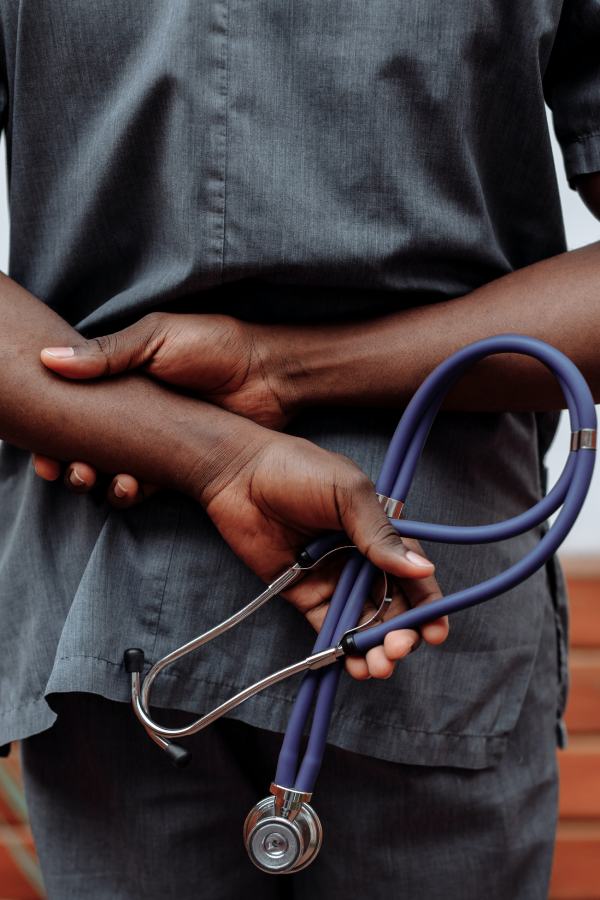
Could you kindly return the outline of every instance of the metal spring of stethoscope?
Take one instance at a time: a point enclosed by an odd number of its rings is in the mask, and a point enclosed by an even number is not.
[[[144,653],[139,649],[128,649],[124,655],[125,670],[131,674],[132,708],[149,735],[179,767],[188,761],[190,752],[173,741],[195,734],[257,693],[296,674],[305,672],[289,721],[270,795],[251,809],[244,826],[244,840],[251,859],[260,869],[273,874],[297,872],[312,862],[320,849],[322,837],[321,823],[309,803],[322,760],[336,691],[342,669],[340,659],[347,654],[361,654],[381,643],[388,632],[403,628],[417,629],[429,621],[478,604],[502,594],[529,577],[557,550],[576,520],[588,490],[594,468],[596,441],[596,415],[592,395],[581,373],[564,354],[540,340],[509,333],[479,341],[456,352],[430,374],[411,399],[392,437],[375,490],[399,535],[452,544],[481,544],[508,539],[536,527],[561,507],[559,515],[531,552],[500,574],[427,605],[412,609],[374,626],[379,614],[360,627],[356,627],[376,572],[375,567],[355,550],[343,569],[330,603],[328,614],[309,656],[259,680],[185,727],[168,728],[155,721],[149,713],[152,686],[160,673],[178,660],[232,628],[306,574],[330,554],[350,547],[342,533],[330,534],[316,540],[303,551],[298,560],[234,615],[155,662],[142,680]],[[547,366],[562,387],[571,425],[571,449],[563,472],[551,491],[530,509],[506,521],[482,526],[441,525],[400,519],[402,508],[429,430],[446,395],[467,368],[487,356],[502,353],[515,353],[534,357]],[[312,721],[304,755],[300,758],[303,735],[312,711]]]

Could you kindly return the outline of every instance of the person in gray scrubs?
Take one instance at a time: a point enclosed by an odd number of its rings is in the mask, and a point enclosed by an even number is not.
[[[11,228],[9,273],[0,277],[0,623],[0,744],[21,740],[28,805],[49,898],[154,898],[325,897],[522,900],[547,897],[556,821],[556,741],[564,742],[566,615],[562,579],[555,563],[503,597],[454,618],[432,624],[421,636],[405,631],[351,665],[341,687],[314,804],[324,822],[325,844],[315,864],[297,875],[273,879],[250,866],[240,832],[246,812],[268,789],[297,684],[278,684],[189,741],[193,764],[175,772],[132,715],[122,651],[139,645],[150,662],[239,609],[320,530],[339,527],[396,580],[396,604],[421,602],[493,575],[537,544],[542,528],[494,547],[406,549],[386,522],[371,485],[402,408],[429,370],[463,343],[512,330],[546,339],[573,357],[600,400],[600,246],[567,253],[544,104],[550,104],[570,183],[600,216],[600,10],[597,0],[536,0],[495,3],[372,0],[250,0],[246,2],[1,0],[1,112],[7,146]],[[555,428],[561,394],[539,365],[506,355],[481,364],[454,390],[431,435],[405,509],[409,518],[475,524],[513,516],[538,500],[545,489],[543,458]],[[309,650],[338,570],[331,566],[161,678],[153,696],[164,720],[180,723]]]

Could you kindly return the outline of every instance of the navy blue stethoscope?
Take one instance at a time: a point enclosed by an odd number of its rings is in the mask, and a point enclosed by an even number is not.
[[[150,692],[155,679],[165,668],[230,629],[305,575],[330,554],[351,547],[343,533],[329,534],[312,542],[294,563],[253,600],[228,619],[155,662],[142,680],[144,652],[135,648],[124,652],[125,670],[131,674],[132,709],[152,739],[167,752],[176,766],[185,765],[190,753],[174,741],[200,731],[256,693],[296,674],[304,673],[285,734],[270,795],[251,809],[244,826],[244,840],[251,860],[263,871],[276,874],[297,872],[313,861],[321,846],[323,828],[310,802],[322,760],[336,692],[342,670],[341,659],[350,654],[362,655],[382,642],[390,631],[406,628],[417,629],[438,617],[469,608],[508,591],[540,568],[561,544],[575,522],[587,494],[594,468],[596,443],[596,414],[592,394],[577,367],[561,352],[539,340],[514,333],[485,339],[464,347],[439,365],[420,386],[407,406],[391,440],[375,489],[393,526],[401,536],[453,544],[482,544],[508,539],[536,527],[561,508],[554,522],[530,553],[504,571],[480,583],[377,624],[380,610],[369,622],[356,627],[378,570],[354,548],[344,567],[332,597],[326,618],[309,656],[256,682],[187,726],[172,729],[162,726],[150,716]],[[444,398],[468,367],[485,357],[502,353],[522,354],[538,359],[555,375],[563,391],[571,426],[571,447],[564,470],[551,491],[530,509],[503,522],[479,526],[442,525],[400,519],[404,499],[407,495],[428,433]],[[303,737],[312,712],[312,721],[302,756]]]

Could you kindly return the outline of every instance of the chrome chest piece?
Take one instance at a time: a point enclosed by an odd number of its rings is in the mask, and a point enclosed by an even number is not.
[[[308,793],[303,793],[272,784],[270,789],[272,796],[263,799],[250,810],[244,825],[244,842],[251,860],[260,869],[271,874],[291,874],[299,871],[310,864],[319,852],[322,841],[322,826],[316,813],[308,802],[312,795]]]

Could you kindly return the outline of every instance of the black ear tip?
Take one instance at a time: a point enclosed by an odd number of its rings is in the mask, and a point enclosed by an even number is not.
[[[0,746],[0,757],[4,758],[9,756],[11,751],[11,743],[9,743],[2,746]]]
[[[346,656],[361,656],[362,654],[357,650],[356,645],[354,640],[354,636],[352,633],[348,633],[344,635],[340,643],[341,648]]]
[[[143,671],[144,661],[144,652],[138,648],[130,648],[125,651],[123,658],[124,666],[127,673],[140,673]]]
[[[173,765],[177,768],[184,768],[189,764],[192,758],[191,752],[178,744],[170,742],[165,749],[165,751],[168,755]]]

